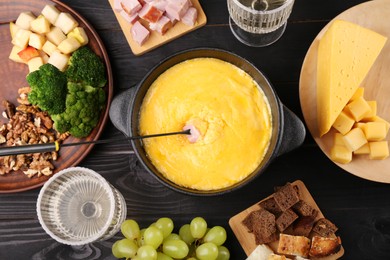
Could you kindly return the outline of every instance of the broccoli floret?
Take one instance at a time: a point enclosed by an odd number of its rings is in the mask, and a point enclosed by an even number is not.
[[[105,68],[104,64],[98,56],[87,46],[83,46],[77,50],[73,53],[69,60],[68,67],[65,72],[69,81],[79,83],[83,83],[95,87],[104,87],[107,81],[105,73]]]
[[[80,138],[88,136],[97,124],[100,116],[100,111],[105,107],[106,95],[103,89],[97,88],[81,83],[68,82],[67,86],[68,90],[68,93],[66,97],[66,110],[60,114],[52,116],[54,123],[54,128],[61,133],[69,131],[70,134],[75,137]]]
[[[39,69],[28,74],[26,78],[29,85],[30,85],[31,91],[28,95],[28,101],[32,104],[37,106],[41,109],[48,112],[50,116],[51,115],[62,113],[65,109],[65,99],[67,92],[67,79],[65,74],[59,70],[54,66],[50,64],[43,64]]]

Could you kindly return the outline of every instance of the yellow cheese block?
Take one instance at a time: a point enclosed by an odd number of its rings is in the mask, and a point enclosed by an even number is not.
[[[387,38],[375,32],[350,22],[339,20],[335,20],[324,34],[319,43],[318,49],[317,70],[317,107],[319,134],[322,136],[327,133],[338,116],[348,102],[354,94],[369,71],[384,45]]]
[[[379,160],[387,158],[389,155],[389,151],[388,142],[386,141],[381,141],[377,142],[369,142],[370,150],[369,158]]]

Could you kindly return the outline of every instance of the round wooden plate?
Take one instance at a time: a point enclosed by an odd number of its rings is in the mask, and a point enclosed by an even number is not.
[[[390,15],[390,1],[386,0],[377,0],[363,3],[347,10],[334,18],[353,22],[367,28],[377,32],[389,38],[362,85],[365,89],[364,98],[367,100],[376,100],[378,107],[377,114],[383,118],[390,122],[390,74],[388,70],[390,67],[390,24],[387,20]],[[319,138],[316,111],[317,111],[316,98],[316,71],[318,43],[320,39],[330,24],[327,24],[314,40],[307,53],[302,68],[300,78],[300,98],[301,106],[305,121],[310,132],[317,143],[324,153],[329,157],[331,147],[333,143],[333,139],[334,129],[321,138]],[[348,172],[365,179],[385,183],[390,183],[390,158],[383,160],[369,160],[367,156],[354,156],[352,162],[348,164],[335,163]],[[387,138],[389,142],[389,135]]]
[[[89,45],[94,52],[101,57],[104,62],[106,67],[107,83],[105,89],[107,96],[107,101],[106,108],[102,112],[100,120],[98,124],[88,137],[82,140],[97,140],[101,134],[105,124],[108,119],[108,112],[113,93],[113,82],[110,62],[104,46],[99,36],[89,23],[73,9],[58,1],[38,0],[18,0],[14,1],[0,0],[0,50],[0,77],[1,81],[0,86],[0,105],[3,100],[8,100],[16,104],[16,100],[18,96],[17,90],[22,87],[27,85],[26,76],[28,73],[28,69],[27,65],[14,62],[8,58],[10,52],[12,48],[11,39],[9,28],[9,22],[16,20],[20,12],[31,11],[37,16],[46,4],[53,4],[61,11],[70,13],[86,31],[89,38]],[[28,178],[22,171],[16,171],[5,175],[0,175],[0,193],[20,192],[42,186],[49,177],[45,176]],[[56,169],[54,173],[66,168],[77,165],[89,152],[93,146],[91,145],[66,147],[60,149],[60,155],[58,159],[54,164]],[[80,141],[80,139],[70,137],[65,142],[75,142]],[[0,124],[9,121],[1,116],[0,120]]]

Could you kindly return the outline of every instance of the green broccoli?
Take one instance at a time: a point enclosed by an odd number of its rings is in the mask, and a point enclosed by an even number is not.
[[[54,122],[54,128],[61,133],[69,131],[70,134],[75,137],[80,138],[88,136],[97,124],[100,116],[100,111],[104,108],[106,97],[105,91],[101,88],[97,88],[81,83],[68,82],[67,86],[68,90],[68,93],[66,97],[66,110],[62,113],[57,115],[53,115],[52,118]]]
[[[71,56],[68,63],[68,67],[65,72],[69,82],[83,83],[95,87],[104,87],[107,81],[105,73],[105,68],[104,64],[98,56],[87,46],[83,46],[74,52]]]
[[[31,91],[28,95],[28,101],[32,104],[37,106],[41,109],[47,111],[51,115],[62,113],[65,109],[65,100],[67,92],[67,79],[65,74],[59,70],[54,66],[50,64],[43,64],[39,69],[28,74],[26,78],[29,85],[30,85]]]

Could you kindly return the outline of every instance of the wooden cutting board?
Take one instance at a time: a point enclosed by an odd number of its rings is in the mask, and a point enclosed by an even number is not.
[[[253,233],[249,233],[246,227],[241,223],[249,214],[249,213],[260,208],[258,204],[262,201],[272,197],[272,195],[258,202],[232,217],[229,221],[229,224],[247,256],[249,256],[257,246],[255,242],[255,238]],[[300,198],[306,202],[318,211],[318,215],[315,220],[325,217],[324,216],[303,182],[299,180],[292,182],[292,185],[298,185]],[[322,258],[320,259],[324,260],[331,260],[340,258],[344,253],[343,246],[338,253],[328,257]],[[278,245],[278,241],[268,244],[275,253]]]
[[[205,14],[198,0],[192,0],[193,6],[197,9],[198,13],[197,21],[194,26],[188,26],[181,22],[178,22],[170,29],[163,35],[162,35],[155,31],[150,30],[151,33],[149,39],[141,46],[136,42],[132,39],[130,31],[132,25],[123,18],[120,13],[114,10],[114,0],[109,0],[109,2],[124,34],[132,51],[136,55],[141,55],[164,44],[169,42],[185,34],[195,30],[203,26],[207,23],[207,19]]]

